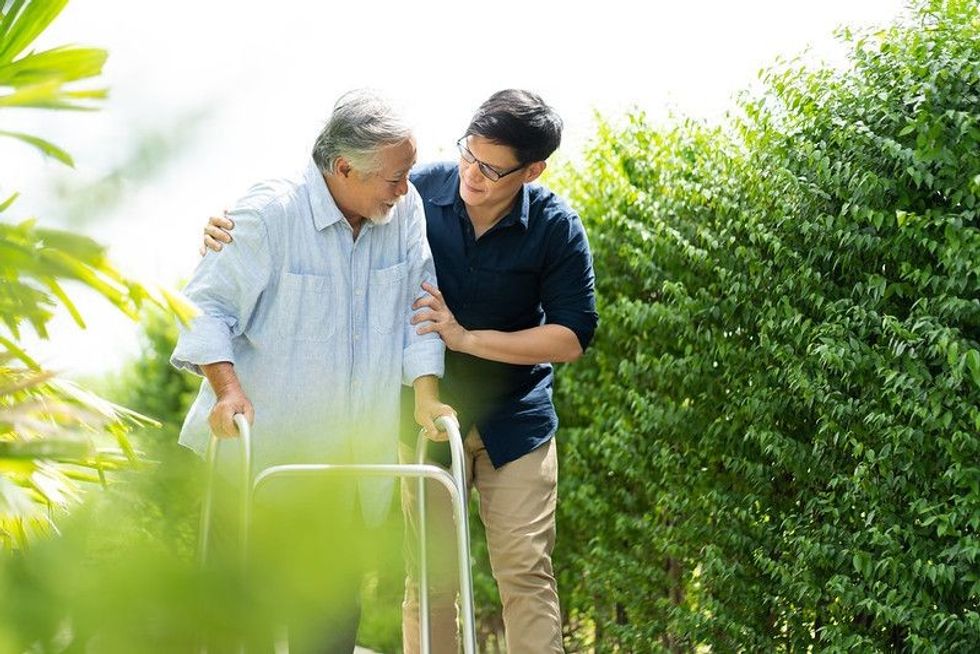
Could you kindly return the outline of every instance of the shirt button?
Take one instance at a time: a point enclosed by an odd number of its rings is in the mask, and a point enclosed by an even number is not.
[[[359,296],[363,295],[363,289],[358,288],[358,289],[355,290],[355,295]]]

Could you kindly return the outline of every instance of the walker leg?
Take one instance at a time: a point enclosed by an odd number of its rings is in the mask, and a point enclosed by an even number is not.
[[[426,477],[418,477],[417,482],[418,549],[419,565],[417,593],[418,597],[420,638],[420,651],[424,654],[428,654],[431,650],[431,643],[430,614],[428,597],[427,534],[426,495]],[[417,449],[417,464],[425,464],[425,437],[422,436]]]

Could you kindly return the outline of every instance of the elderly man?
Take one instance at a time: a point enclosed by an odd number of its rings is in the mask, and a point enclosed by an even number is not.
[[[490,560],[502,600],[507,649],[511,654],[539,654],[562,651],[562,622],[551,556],[554,543],[557,494],[557,457],[554,439],[558,422],[552,401],[553,363],[576,361],[590,342],[597,326],[592,259],[581,219],[560,198],[535,182],[560,143],[563,124],[557,113],[533,92],[510,89],[495,93],[479,107],[458,144],[459,161],[419,166],[410,177],[424,201],[428,237],[438,272],[438,287],[425,283],[426,295],[414,304],[420,334],[439,333],[447,347],[445,394],[458,409],[464,430],[469,482],[480,494],[480,516],[485,526]],[[432,574],[432,642],[434,652],[456,652],[455,566],[450,533],[430,541]],[[411,564],[403,616],[405,652],[418,652],[418,605]],[[434,488],[427,494],[431,527],[451,525],[448,498]],[[231,221],[215,217],[206,231],[205,245],[213,250],[230,241]],[[406,484],[402,500],[411,507],[412,484]]]
[[[433,262],[426,240],[422,202],[407,178],[417,156],[412,132],[387,102],[370,92],[356,91],[341,97],[317,140],[306,170],[293,178],[263,182],[253,187],[230,212],[236,224],[236,247],[205,256],[184,292],[203,312],[180,335],[171,363],[207,377],[181,429],[180,443],[202,453],[212,430],[219,436],[235,436],[233,416],[242,412],[254,426],[253,459],[257,467],[296,462],[396,462],[400,385],[414,385],[416,419],[430,431],[435,418],[453,411],[439,401],[437,379],[443,372],[444,345],[437,334],[419,335],[410,321],[413,302],[422,283],[435,281]],[[392,480],[360,480],[356,499],[351,486],[349,509],[359,502],[366,524],[378,523],[390,507]],[[343,627],[333,624],[293,650],[352,651],[357,619]]]

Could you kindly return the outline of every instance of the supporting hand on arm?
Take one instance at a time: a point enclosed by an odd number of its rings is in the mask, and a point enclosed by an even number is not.
[[[199,251],[202,258],[209,250],[217,252],[222,250],[224,244],[231,243],[233,239],[230,233],[234,228],[234,222],[227,215],[227,211],[224,211],[222,216],[211,216],[205,226],[204,231],[203,243]]]
[[[575,361],[583,352],[577,337],[571,329],[558,324],[547,324],[515,332],[506,332],[495,330],[468,330],[458,323],[445,301],[441,292],[429,283],[425,283],[421,286],[429,294],[415,301],[413,310],[427,307],[429,311],[421,311],[412,317],[412,324],[427,323],[417,328],[419,334],[437,332],[450,350],[489,360],[522,365]]]

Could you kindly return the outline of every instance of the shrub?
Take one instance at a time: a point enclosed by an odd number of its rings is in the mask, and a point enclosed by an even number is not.
[[[596,263],[602,325],[588,359],[560,373],[557,394],[564,423],[558,563],[564,605],[578,646],[594,641],[600,651],[686,650],[708,643],[714,651],[831,649],[848,650],[970,651],[979,640],[980,403],[980,14],[974,2],[932,0],[913,3],[907,18],[880,32],[840,33],[851,45],[850,66],[842,70],[787,63],[763,74],[763,91],[740,100],[739,111],[718,128],[688,121],[658,131],[639,113],[621,128],[603,124],[583,166],[565,175],[560,184],[587,223]]]

